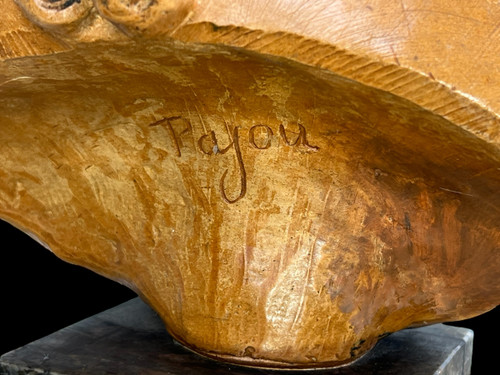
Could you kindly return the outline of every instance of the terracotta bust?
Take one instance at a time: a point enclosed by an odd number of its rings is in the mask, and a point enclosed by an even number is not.
[[[494,1],[467,2],[374,0],[369,3],[334,1],[232,1],[0,0],[4,13],[0,33],[0,217],[34,237],[62,259],[83,266],[132,288],[160,314],[169,332],[186,347],[205,356],[243,365],[274,368],[324,368],[351,362],[373,347],[379,338],[402,328],[471,317],[494,308],[500,300],[500,28],[500,5]]]

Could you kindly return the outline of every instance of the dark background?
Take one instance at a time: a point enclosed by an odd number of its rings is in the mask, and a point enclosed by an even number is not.
[[[0,220],[0,232],[3,242],[0,246],[0,283],[1,287],[0,312],[0,355],[80,320],[135,297],[135,293],[125,287],[80,267],[63,262],[25,234]],[[476,318],[450,324],[462,327],[474,329],[474,346],[472,368],[472,375],[491,373],[492,369],[498,368],[498,345],[500,309],[497,308]],[[492,280],[492,283],[499,283],[500,280]]]

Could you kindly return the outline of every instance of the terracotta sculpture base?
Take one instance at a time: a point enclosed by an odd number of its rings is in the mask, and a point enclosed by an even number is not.
[[[61,258],[86,267],[132,288],[159,313],[172,337],[202,355],[248,366],[294,369],[336,366],[351,362],[370,350],[380,338],[403,328],[471,317],[495,307],[500,298],[500,194],[500,121],[493,109],[426,74],[373,56],[357,55],[327,43],[288,33],[274,33],[206,22],[188,0],[179,2],[178,12],[147,13],[143,18],[120,17],[122,3],[81,1],[71,14],[64,9],[38,15],[29,1],[22,1],[24,11],[61,44],[59,53],[7,59],[0,64],[0,217],[30,234]],[[158,25],[168,25],[168,36],[159,32]]]

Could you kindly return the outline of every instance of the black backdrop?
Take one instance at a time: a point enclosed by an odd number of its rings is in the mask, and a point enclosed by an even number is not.
[[[2,242],[0,246],[0,283],[1,287],[0,312],[0,354],[7,352],[82,319],[135,297],[135,293],[125,287],[80,267],[63,262],[26,235],[4,222],[0,220],[0,231]],[[450,324],[474,329],[474,345],[472,374],[491,373],[492,369],[498,368],[499,330],[500,307],[475,318]],[[492,280],[491,283],[499,283],[500,280]]]

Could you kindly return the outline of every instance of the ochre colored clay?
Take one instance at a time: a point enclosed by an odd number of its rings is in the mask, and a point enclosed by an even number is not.
[[[472,317],[495,307],[500,299],[500,117],[500,23],[500,4],[484,0],[470,8],[450,1],[375,1],[363,6],[329,1],[167,1],[80,1],[18,0],[19,7],[9,0],[0,0],[5,13],[0,29],[0,165],[0,217],[32,235],[62,259],[84,266],[132,288],[160,314],[169,332],[184,345],[205,356],[243,365],[276,368],[323,368],[349,363],[364,354],[384,335],[407,327]]]

